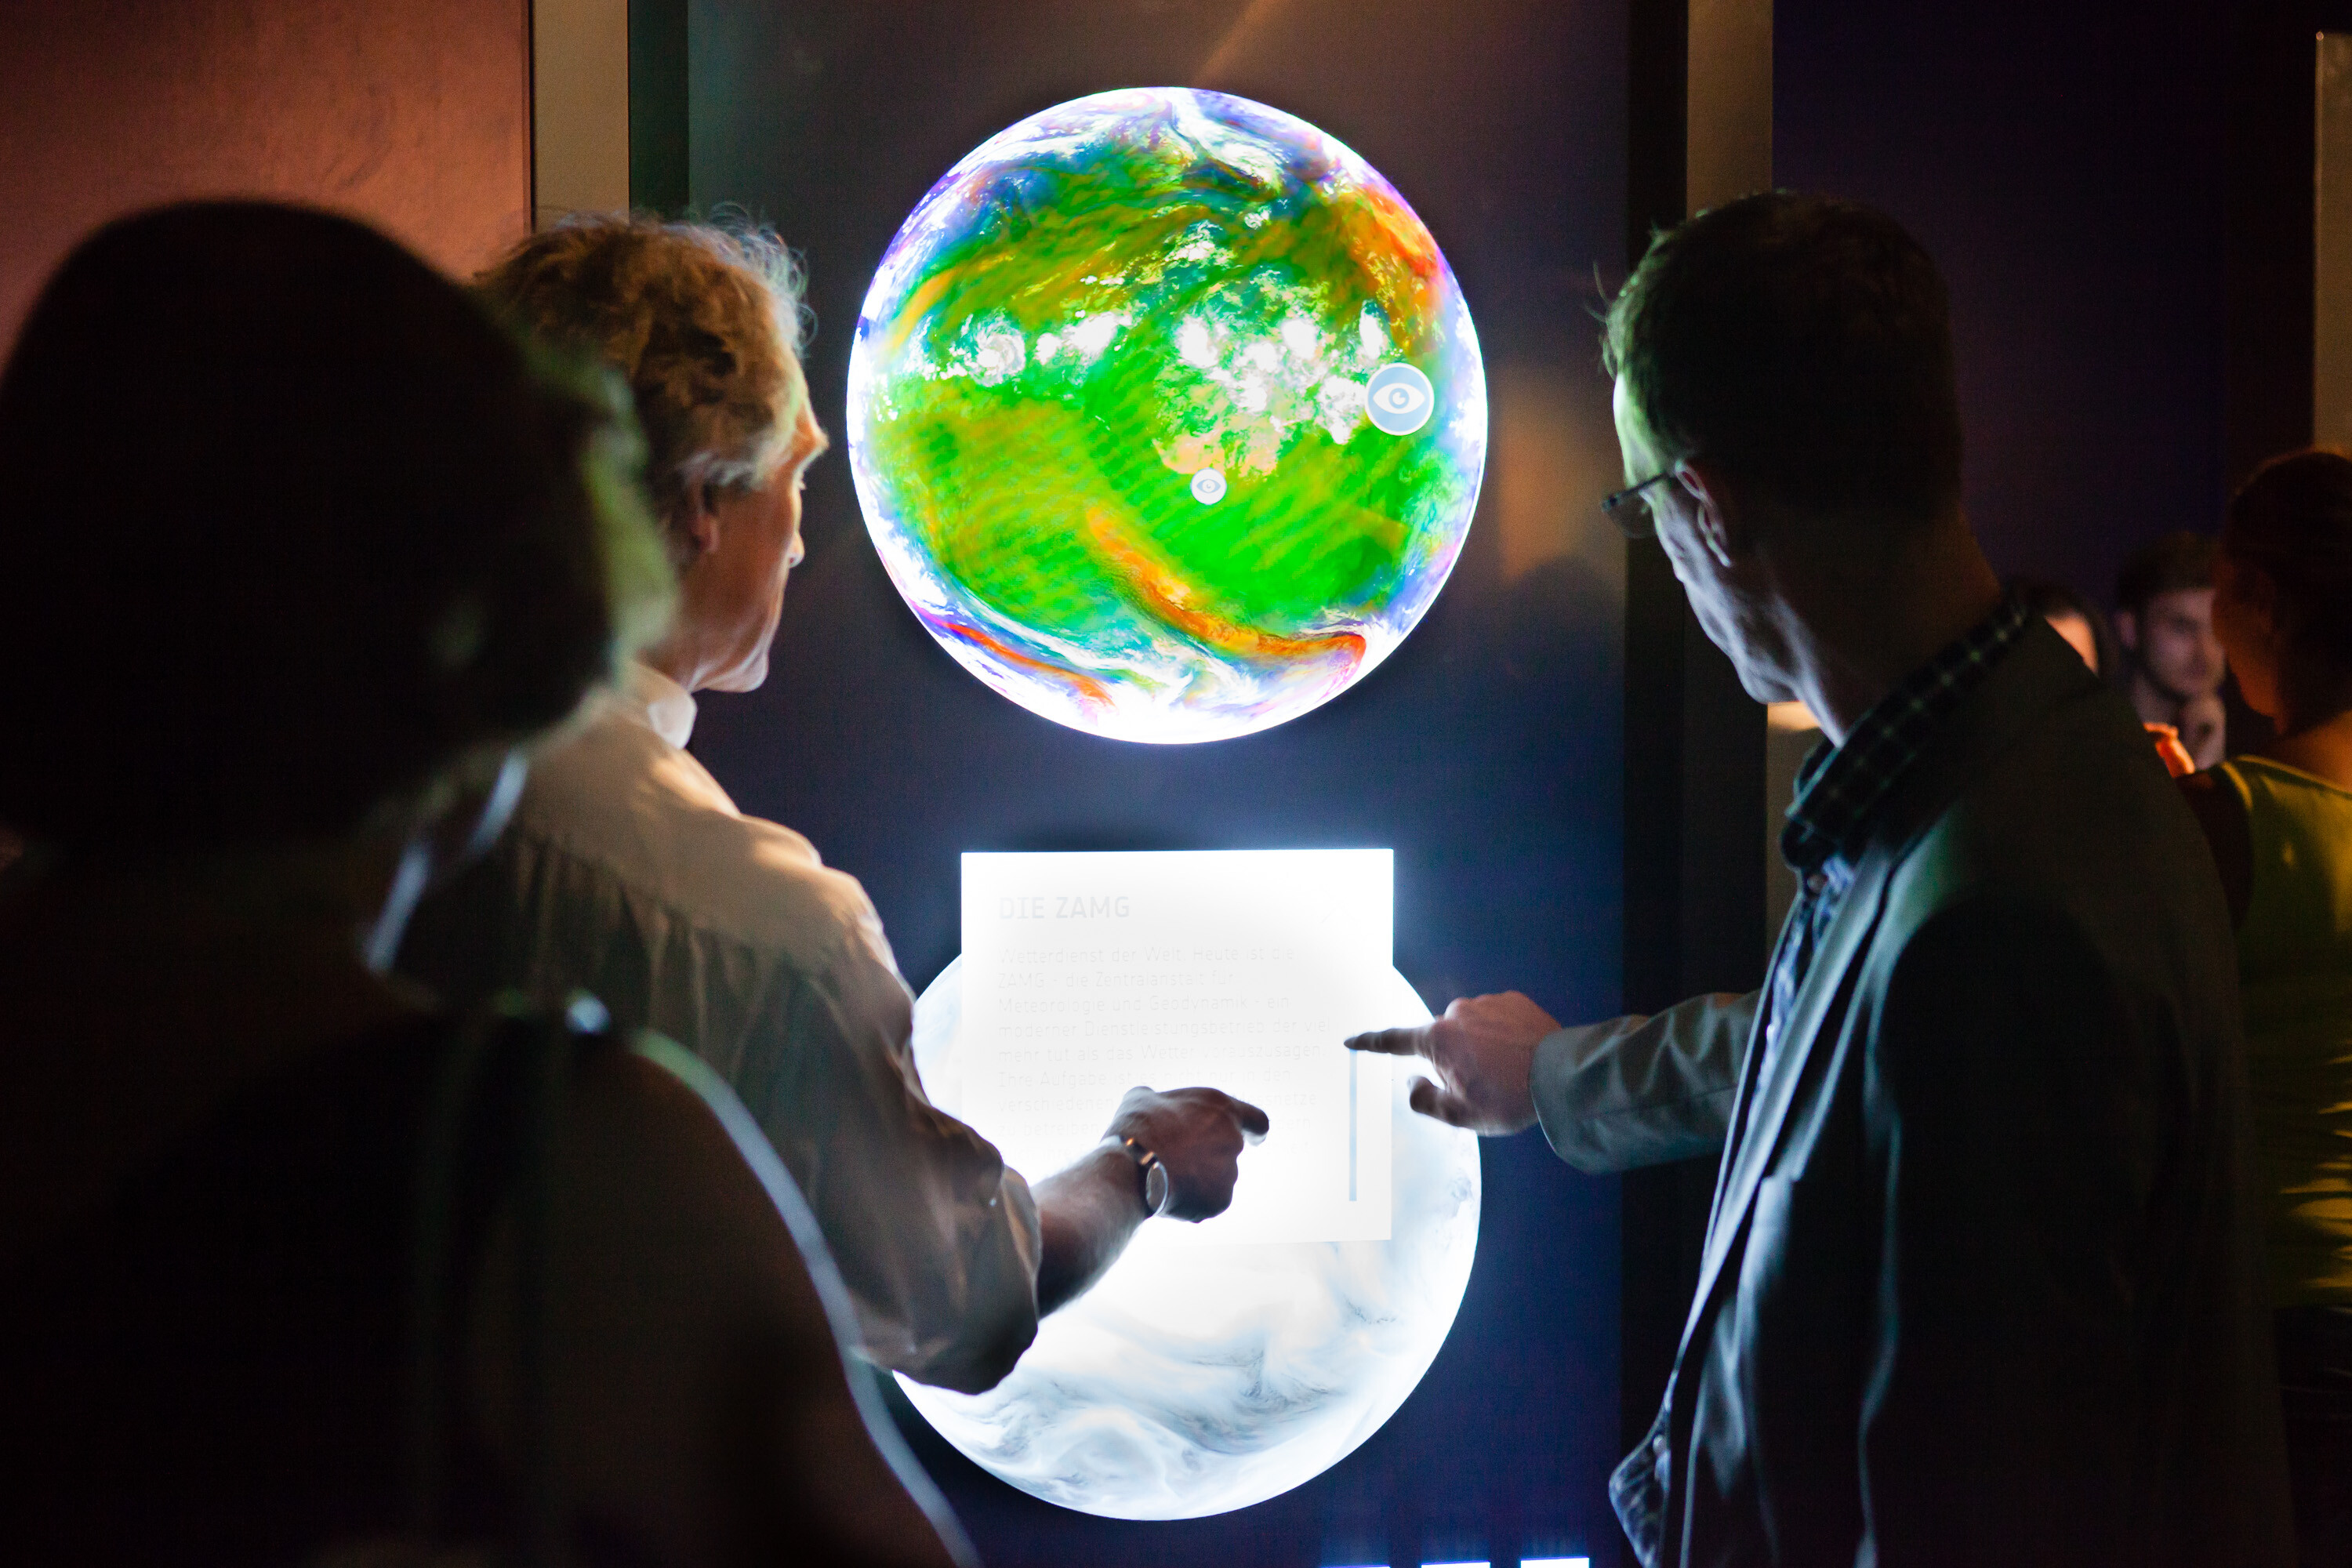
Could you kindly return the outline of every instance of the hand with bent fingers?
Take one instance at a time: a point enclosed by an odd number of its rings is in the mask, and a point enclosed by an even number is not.
[[[1229,1208],[1238,1175],[1238,1158],[1244,1148],[1260,1142],[1270,1129],[1265,1111],[1212,1088],[1185,1088],[1163,1093],[1138,1086],[1125,1094],[1106,1134],[1114,1141],[1130,1137],[1156,1155],[1169,1176],[1168,1196],[1161,1215],[1195,1222],[1212,1217]]]
[[[1537,1121],[1529,1083],[1536,1046],[1561,1026],[1522,993],[1509,992],[1453,1000],[1443,1015],[1426,1025],[1370,1032],[1346,1040],[1347,1048],[1381,1054],[1418,1057],[1431,1064],[1435,1077],[1414,1083],[1409,1100],[1416,1112],[1485,1135],[1508,1135],[1524,1130]]]

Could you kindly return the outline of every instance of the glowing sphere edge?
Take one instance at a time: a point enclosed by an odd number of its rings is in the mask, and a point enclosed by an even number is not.
[[[898,1379],[912,1405],[951,1445],[1002,1480],[1050,1502],[1099,1516],[1136,1520],[1193,1518],[1244,1508],[1283,1493],[1331,1468],[1378,1430],[1418,1385],[1452,1330],[1474,1263],[1482,1196],[1477,1138],[1411,1111],[1406,1099],[1416,1072],[1392,1074],[1391,1240],[1184,1247],[1166,1221],[1150,1222],[1091,1291],[1045,1321],[1028,1353],[997,1389],[968,1396]],[[961,959],[926,988],[917,1005],[914,1056],[924,1082],[950,1089],[941,1105],[951,1113]],[[1378,1005],[1394,1024],[1426,1022],[1429,1010],[1402,975],[1389,970]]]
[[[1099,93],[1041,110],[984,142],[939,181],[898,231],[866,293],[851,353],[847,446],[867,528],[895,586],[934,637],[971,673],[1019,705],[1068,726],[1121,740],[1174,743],[1232,738],[1280,723],[1336,696],[1385,659],[1424,614],[1457,560],[1484,472],[1486,395],[1475,327],[1444,254],[1396,189],[1347,146],[1293,115],[1231,95],[1170,87]],[[1398,408],[1369,408],[1367,387],[1385,374]]]

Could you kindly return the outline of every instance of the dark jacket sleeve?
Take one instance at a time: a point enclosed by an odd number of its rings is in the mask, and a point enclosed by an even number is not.
[[[1559,1030],[1539,1043],[1529,1079],[1539,1122],[1556,1153],[1581,1171],[1602,1174],[1678,1159],[1721,1153],[1759,994],[1701,995],[1650,1016],[1635,1016]]]

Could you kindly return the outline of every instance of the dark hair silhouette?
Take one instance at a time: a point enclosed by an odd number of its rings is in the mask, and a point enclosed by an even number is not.
[[[2129,556],[2118,573],[2116,602],[2118,610],[2140,615],[2156,596],[2166,593],[2213,587],[2213,560],[2218,545],[2211,537],[2183,530],[2165,533]]]
[[[0,666],[10,672],[10,700],[0,707],[0,820],[70,847],[216,845],[344,834],[472,749],[523,738],[562,719],[670,588],[628,474],[635,441],[623,393],[599,373],[563,370],[494,321],[463,289],[367,226],[320,212],[257,203],[205,203],[163,208],[109,224],[72,252],[35,304],[0,383],[0,493],[13,519],[0,545]]]
[[[2329,448],[2313,448],[2277,457],[2262,466],[2230,501],[2221,547],[2237,563],[2262,568],[2275,584],[2282,621],[2294,654],[2352,674],[2352,457]]]
[[[2105,614],[2091,600],[2063,582],[2017,574],[2004,580],[2004,588],[2029,611],[2046,620],[2072,617],[2081,620],[2089,628],[2096,658],[2095,672],[2106,678],[2120,672],[2113,631]]]
[[[1925,525],[1945,515],[1959,500],[1962,445],[1946,290],[1931,258],[1892,217],[1857,203],[1776,191],[1739,198],[1658,234],[1607,314],[1605,355],[1668,458],[1706,458],[1739,477],[1762,499],[1807,515]]]

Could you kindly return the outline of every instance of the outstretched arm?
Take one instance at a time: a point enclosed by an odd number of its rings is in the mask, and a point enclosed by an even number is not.
[[[1414,1084],[1411,1104],[1423,1114],[1486,1135],[1509,1135],[1538,1122],[1560,1156],[1587,1172],[1605,1173],[1720,1151],[1757,1004],[1757,994],[1697,996],[1659,1014],[1564,1028],[1539,1006],[1518,992],[1457,999],[1428,1025],[1371,1032],[1346,1041],[1350,1049],[1417,1057],[1430,1063],[1435,1077]]]
[[[1556,1152],[1580,1171],[1604,1174],[1680,1159],[1719,1155],[1728,1127],[1760,993],[1697,995],[1652,1016],[1636,1016],[1559,1030],[1538,1047],[1530,1080],[1540,1124]]]
[[[1453,1000],[1441,1016],[1427,1024],[1374,1031],[1348,1038],[1348,1049],[1422,1058],[1430,1064],[1435,1076],[1414,1082],[1409,1096],[1412,1110],[1448,1124],[1494,1137],[1514,1134],[1535,1123],[1538,1114],[1529,1081],[1538,1047],[1560,1026],[1548,1013],[1523,994],[1511,992]]]
[[[997,1385],[1033,1342],[1040,1319],[1084,1292],[1118,1257],[1145,1215],[1137,1166],[1120,1139],[1132,1133],[1166,1165],[1175,1189],[1165,1212],[1177,1218],[1205,1219],[1230,1205],[1242,1149],[1266,1131],[1264,1113],[1214,1089],[1130,1090],[1099,1145],[1069,1168],[1032,1184],[977,1131],[930,1104],[913,1063],[911,998],[890,963],[876,921],[867,944],[848,946],[817,984],[778,988],[733,1079],[820,1220],[856,1305],[866,1357],[924,1383],[974,1394]]]
[[[1100,1144],[1082,1160],[1034,1186],[1042,1241],[1036,1300],[1041,1317],[1057,1310],[1090,1288],[1123,1250],[1138,1226],[1154,1213],[1196,1222],[1223,1212],[1230,1205],[1242,1149],[1263,1139],[1270,1125],[1263,1110],[1213,1089],[1192,1088],[1160,1093],[1140,1086],[1127,1092]],[[1147,1207],[1147,1155],[1166,1171],[1164,1200],[1156,1212]]]

